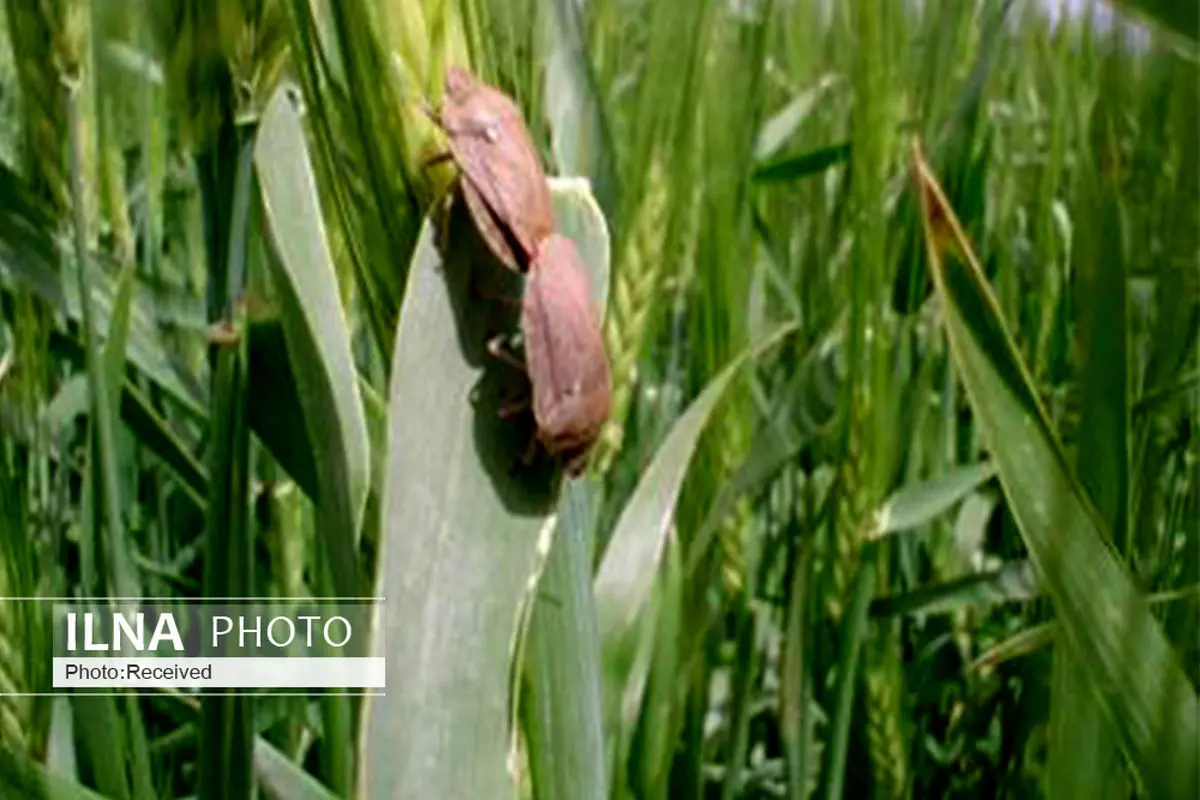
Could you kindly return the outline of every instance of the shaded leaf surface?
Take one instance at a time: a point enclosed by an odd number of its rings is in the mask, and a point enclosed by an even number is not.
[[[555,508],[558,475],[540,454],[530,465],[521,461],[533,431],[531,418],[499,419],[500,403],[528,387],[515,369],[488,356],[484,348],[490,335],[514,331],[515,309],[489,298],[511,278],[489,257],[465,214],[458,210],[441,240],[436,222],[425,221],[411,267],[393,353],[391,378],[378,586],[387,599],[386,621],[374,644],[375,652],[388,655],[387,696],[370,703],[365,726],[363,792],[371,798],[443,797],[492,798],[505,795],[509,741],[509,665],[520,604],[537,560],[535,550],[539,531]],[[595,204],[577,191],[552,184],[557,218],[569,217],[572,203]],[[586,266],[594,273],[596,249],[581,232],[577,239]],[[604,226],[595,213],[589,227]]]

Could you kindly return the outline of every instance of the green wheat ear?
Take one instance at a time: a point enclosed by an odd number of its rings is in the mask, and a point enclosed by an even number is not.
[[[79,64],[80,37],[65,35],[80,24],[69,19],[69,4],[61,2],[41,3],[10,0],[6,5],[9,33],[21,96],[24,161],[22,170],[34,194],[46,202],[50,211],[58,218],[66,214],[69,191],[63,145],[66,140],[66,121],[59,83],[61,69]]]
[[[872,629],[868,646],[864,653],[863,686],[866,696],[866,732],[873,780],[879,797],[906,798],[911,774],[908,750],[902,724],[903,676],[899,641],[895,633],[877,627]],[[865,533],[871,529],[872,509],[877,502],[871,495],[869,474],[862,436],[869,415],[866,411],[869,401],[864,394],[853,404],[846,454],[841,467],[841,492],[830,577],[831,585],[826,598],[826,611],[834,622],[843,622],[850,599],[851,588],[860,567]],[[887,586],[886,567],[880,567],[879,586]]]
[[[70,189],[64,147],[67,129],[62,79],[77,76],[88,59],[88,8],[84,3],[62,0],[34,2],[8,1],[3,9],[19,93],[22,139],[20,173],[33,196],[53,221],[65,220],[70,208]],[[15,291],[12,332],[15,344],[6,381],[0,376],[0,404],[16,416],[15,427],[32,440],[34,453],[42,443],[38,420],[48,398],[51,362],[47,345],[54,324],[51,306],[34,293]],[[29,544],[26,504],[36,491],[37,476],[33,470],[20,477],[0,462],[0,596],[29,596],[40,592],[28,571],[34,557],[22,547]],[[38,667],[39,617],[29,604],[0,601],[0,695],[34,691],[44,685]],[[43,702],[31,697],[0,696],[0,748],[35,754],[44,746],[44,726],[38,724]],[[89,167],[95,161],[88,152]]]
[[[907,743],[902,726],[903,675],[898,634],[890,631],[875,630],[872,645],[866,652],[867,662],[864,677],[867,702],[866,726],[873,778],[879,796],[889,798],[906,798],[911,778]]]
[[[48,660],[40,650],[44,637],[39,610],[42,604],[0,599],[0,749],[37,756],[46,745],[46,698],[34,697],[30,693],[45,690],[49,677],[38,672]],[[12,473],[5,474],[5,466],[0,465],[0,597],[24,597],[46,593],[46,586],[37,586],[28,570],[32,558],[25,542],[17,540],[14,534],[28,530],[25,500],[19,496],[27,490],[15,480]]]
[[[31,698],[11,696],[28,690],[20,647],[20,635],[13,601],[0,602],[0,746],[18,752],[27,751],[29,743],[24,732],[30,728],[32,718]]]
[[[840,486],[836,530],[834,536],[834,550],[830,575],[831,586],[826,595],[826,611],[834,622],[841,622],[848,604],[851,587],[859,565],[862,546],[862,525],[869,519],[870,501],[864,488],[866,477],[865,457],[861,436],[867,416],[861,403],[855,403],[852,408],[845,454],[839,470]]]
[[[623,445],[625,425],[637,379],[637,363],[645,341],[648,319],[665,272],[664,243],[670,197],[660,164],[654,162],[647,183],[647,191],[637,211],[615,272],[604,328],[605,341],[612,368],[613,384],[613,399],[610,419],[597,446],[596,462],[599,473],[607,472]]]

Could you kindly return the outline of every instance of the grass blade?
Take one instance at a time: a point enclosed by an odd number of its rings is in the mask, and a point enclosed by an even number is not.
[[[78,277],[93,431],[98,464],[93,473],[100,490],[99,495],[107,535],[104,539],[108,564],[113,581],[110,588],[113,593],[128,597],[137,596],[139,592],[131,560],[128,555],[123,522],[116,440],[115,399],[109,391],[97,329],[90,283],[90,260],[87,237],[86,198],[83,173],[84,144],[79,94],[81,89],[77,78],[67,84],[65,99],[70,130],[71,189],[75,251],[78,264]]]
[[[251,428],[283,468],[309,497],[316,499],[319,488],[314,450],[309,437],[299,394],[297,379],[288,353],[287,336],[281,319],[276,317],[248,321],[251,392],[248,418]]]
[[[674,514],[676,500],[705,426],[725,392],[748,360],[777,343],[797,329],[788,323],[777,330],[756,347],[749,348],[737,357],[716,376],[676,422],[655,455],[621,513],[595,578],[595,592],[603,658],[605,662],[605,719],[615,719],[615,705],[622,696],[627,671],[615,665],[632,663],[631,651],[636,645],[638,625],[642,610],[650,595]]]
[[[259,737],[254,744],[254,757],[255,773],[267,796],[275,800],[336,800],[338,796],[334,794],[268,742]]]
[[[955,364],[967,391],[973,411],[989,442],[1001,484],[1046,591],[1053,601],[1069,648],[1083,667],[1095,695],[1145,787],[1155,797],[1190,797],[1194,792],[1198,775],[1196,741],[1200,740],[1200,705],[1175,653],[1127,571],[1108,548],[1104,526],[1079,484],[1072,478],[1025,367],[1004,324],[983,273],[940,187],[927,167],[918,145],[913,146],[913,172],[921,203],[929,259]],[[952,249],[966,262],[952,264],[943,259]]]
[[[788,797],[792,800],[807,800],[815,790],[820,775],[818,758],[820,753],[817,738],[817,706],[813,700],[813,618],[810,588],[813,581],[814,549],[812,539],[800,543],[793,574],[789,587],[787,618],[782,655],[780,697],[782,727],[781,734],[787,767]]]
[[[558,169],[562,174],[586,176],[591,180],[599,205],[609,215],[614,213],[618,196],[617,171],[608,123],[595,75],[583,45],[584,29],[580,6],[575,0],[552,0],[545,16],[548,56],[545,72],[545,105],[551,131],[551,147]]]
[[[70,780],[60,777],[32,761],[15,755],[5,748],[0,747],[0,796],[16,798],[29,798],[33,800],[111,800],[111,796],[107,797]]]
[[[248,346],[244,308],[233,302],[240,296],[245,268],[251,195],[253,141],[239,132],[231,211],[228,223],[228,257],[223,275],[226,285],[219,286],[224,325],[230,326],[231,341],[217,345],[212,395],[209,500],[205,537],[204,594],[211,597],[244,597],[253,594],[253,531],[249,517],[251,469],[250,460],[250,432],[246,417],[248,380]],[[199,796],[221,796],[237,800],[253,796],[252,761],[253,705],[249,696],[223,693],[202,697],[199,785]]]
[[[753,155],[755,160],[761,162],[772,157],[790,140],[798,133],[812,113],[815,107],[838,83],[838,78],[833,75],[824,75],[811,86],[800,92],[782,108],[765,121],[757,135]]]
[[[1027,561],[1016,561],[992,572],[970,576],[925,587],[901,594],[875,598],[871,606],[872,617],[886,617],[904,614],[930,614],[949,613],[966,606],[1005,602],[1024,602],[1036,598],[1040,592],[1030,565]]]
[[[829,742],[825,767],[825,796],[831,800],[840,800],[843,794],[851,720],[853,716],[855,689],[857,685],[862,647],[867,635],[869,625],[868,614],[876,576],[877,543],[868,543],[864,547],[842,633],[841,646],[837,669],[837,683],[834,695],[834,706],[830,724]]]
[[[1175,0],[1116,0],[1117,5],[1151,19],[1177,34],[1190,39],[1193,46],[1200,40],[1200,8],[1197,4]]]
[[[1041,648],[1053,645],[1058,639],[1058,622],[1050,621],[1023,630],[994,645],[974,660],[967,668],[973,671],[980,671],[992,668],[1002,663],[1031,653]],[[1185,589],[1151,595],[1148,600],[1151,605],[1155,605],[1189,599],[1194,605],[1200,596],[1200,584]]]
[[[1105,170],[1101,155],[1089,153],[1081,173],[1074,251],[1078,289],[1076,336],[1082,359],[1080,389],[1082,407],[1075,473],[1119,551],[1131,553],[1128,517],[1130,442],[1128,315],[1128,283],[1124,253],[1127,239],[1120,197],[1121,185],[1111,170]],[[1069,648],[1056,648],[1053,659],[1046,787],[1050,796],[1106,798],[1128,797],[1117,741],[1088,689],[1082,668]],[[1124,81],[1108,79],[1104,94],[1092,113],[1093,134],[1103,152],[1110,151],[1117,132],[1112,119],[1122,113]],[[1106,74],[1129,67],[1115,56],[1104,66]]]
[[[587,484],[572,482],[565,491],[554,542],[542,580],[529,634],[526,676],[529,683],[523,708],[530,760],[532,783],[535,797],[566,797],[601,800],[608,797],[601,706],[600,656],[592,584],[591,521],[587,506]]]
[[[135,271],[131,264],[121,270],[117,284],[117,289],[108,337],[105,343],[103,354],[105,384],[110,397],[119,401],[121,397],[126,359],[126,346],[128,341],[130,316],[135,280]]]
[[[154,407],[149,398],[127,378],[123,385],[121,399],[122,420],[139,442],[169,467],[187,496],[200,508],[204,507],[208,493],[208,479],[205,467],[193,454],[187,445]]]
[[[875,537],[881,537],[926,525],[951,509],[954,505],[980,487],[995,474],[994,468],[989,462],[959,468],[937,478],[903,487],[892,494],[885,502],[879,512]]]
[[[268,260],[274,267],[283,302],[283,327],[321,491],[317,500],[318,526],[334,578],[334,590],[343,598],[361,595],[356,559],[356,547],[370,480],[368,444],[348,328],[337,285],[337,279],[327,239],[294,88],[285,85],[277,89],[264,114],[255,146],[255,164],[267,226],[277,258]]]
[[[851,155],[851,145],[847,142],[805,151],[800,153],[778,157],[756,167],[752,174],[753,180],[759,183],[774,183],[794,181],[821,173],[832,167],[848,163]]]

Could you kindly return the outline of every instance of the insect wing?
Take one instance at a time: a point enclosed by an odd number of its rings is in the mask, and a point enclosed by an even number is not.
[[[472,218],[481,237],[495,256],[509,269],[520,272],[523,264],[528,263],[528,257],[509,231],[502,224],[484,198],[480,195],[478,187],[471,180],[462,180],[461,185],[461,192]]]
[[[540,242],[552,231],[553,222],[550,195],[541,164],[519,111],[509,98],[491,87],[475,84],[468,90],[448,94],[441,116],[442,123],[450,137],[451,152],[477,197],[491,212],[491,221],[484,218],[478,203],[468,200],[472,213],[486,239],[499,258],[511,267],[510,244],[501,244],[495,229],[511,238],[521,251],[519,262],[529,264]]]

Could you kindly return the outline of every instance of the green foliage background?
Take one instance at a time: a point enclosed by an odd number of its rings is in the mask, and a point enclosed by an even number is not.
[[[187,692],[51,696],[46,604],[0,599],[0,798],[452,798],[1195,797],[1200,785],[1200,568],[1196,420],[1200,307],[1200,15],[1194,2],[1072,3],[1064,16],[1033,0],[756,0],[169,0],[6,0],[0,42],[0,597],[386,596],[384,623],[369,648],[388,659],[387,696],[193,696]],[[521,467],[529,420],[501,421],[495,413],[520,376],[482,357],[485,335],[513,323],[480,286],[503,279],[460,210],[444,213],[454,168],[427,164],[442,145],[422,106],[438,104],[446,65],[464,63],[517,99],[552,176],[557,225],[578,243],[600,301],[614,378],[614,412],[585,478],[567,482],[545,461]]]

